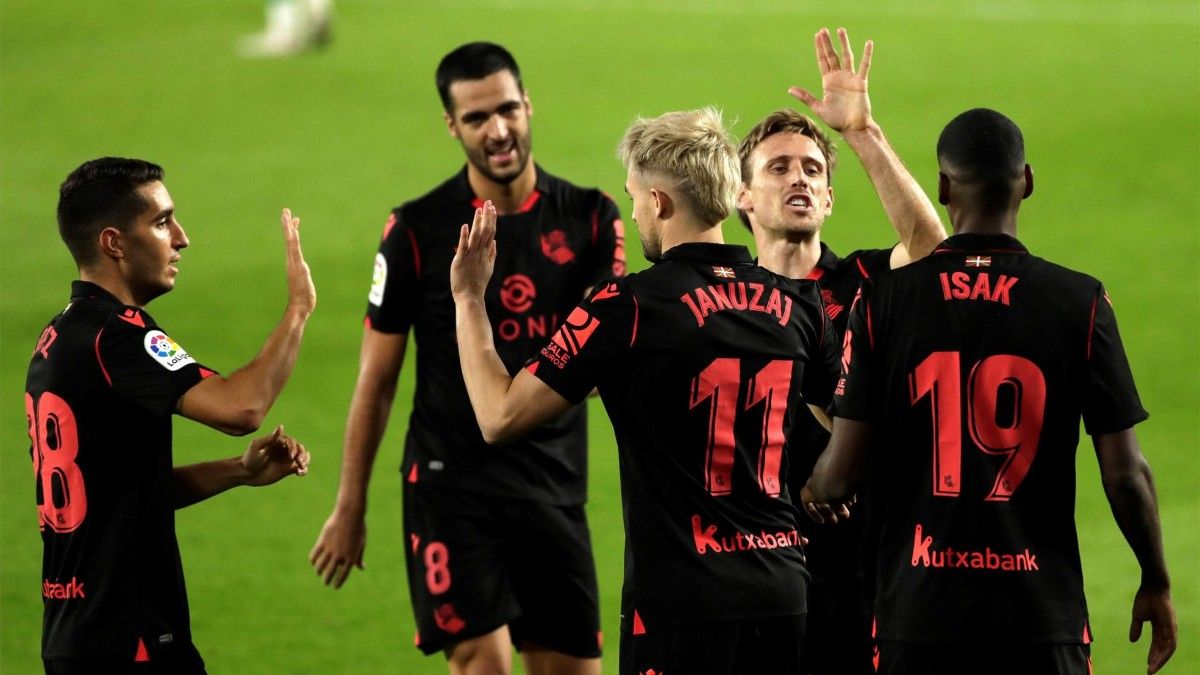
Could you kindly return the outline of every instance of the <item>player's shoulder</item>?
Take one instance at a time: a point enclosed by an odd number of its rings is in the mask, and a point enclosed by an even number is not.
[[[869,279],[883,274],[891,270],[891,259],[895,246],[886,248],[874,249],[857,249],[840,258],[835,257],[835,271],[853,274],[862,279]]]
[[[538,180],[537,178],[538,189],[553,202],[565,208],[584,208],[593,210],[605,202],[614,201],[604,191],[597,187],[581,186],[549,172],[537,164]]]
[[[406,201],[393,209],[392,214],[401,222],[408,223],[427,219],[430,215],[445,214],[447,207],[468,200],[463,196],[470,193],[464,169],[455,174],[417,198]]]
[[[1036,271],[1047,280],[1066,290],[1084,293],[1092,293],[1102,286],[1100,280],[1090,274],[1070,268],[1030,254],[1027,264],[1031,269]]]

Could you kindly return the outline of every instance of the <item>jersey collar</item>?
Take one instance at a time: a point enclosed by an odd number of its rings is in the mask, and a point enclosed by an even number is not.
[[[662,254],[661,261],[676,260],[686,260],[710,264],[752,264],[753,260],[747,247],[742,245],[694,242],[676,245]]]
[[[113,303],[119,305],[124,304],[114,295],[102,287],[94,283],[81,280],[73,280],[71,286],[71,302],[78,300],[88,298],[92,298]]]
[[[817,263],[804,279],[818,281],[828,272],[837,268],[840,259],[824,242],[820,242],[820,254]]]
[[[547,193],[549,189],[549,177],[543,169],[535,163],[535,188],[518,210],[516,214],[522,214],[532,210],[543,194]],[[470,186],[467,167],[465,164],[456,178],[455,199],[462,202],[469,202],[473,208],[481,208],[484,202],[476,196]]]
[[[934,250],[933,254],[952,253],[966,251],[988,253],[1028,253],[1027,249],[1014,237],[1005,234],[991,235],[969,233],[967,234],[957,234],[946,239]]]

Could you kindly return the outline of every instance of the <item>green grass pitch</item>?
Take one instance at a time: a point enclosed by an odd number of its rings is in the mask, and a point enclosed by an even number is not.
[[[871,91],[876,117],[926,190],[936,184],[935,139],[946,120],[969,106],[997,107],[1023,126],[1038,189],[1022,211],[1022,238],[1035,253],[1102,278],[1113,298],[1144,403],[1153,416],[1138,432],[1156,476],[1180,630],[1180,649],[1166,673],[1200,673],[1200,475],[1195,457],[1200,439],[1200,14],[1196,2],[1110,0],[823,3],[777,0],[638,2],[632,0],[338,1],[334,41],[327,51],[279,61],[244,61],[235,56],[236,38],[262,26],[262,2],[0,0],[0,585],[0,672],[39,673],[40,555],[21,398],[27,360],[42,324],[63,306],[74,268],[56,233],[53,213],[60,179],[82,160],[108,154],[145,157],[161,163],[192,245],[184,254],[178,288],[149,308],[177,340],[205,362],[228,372],[251,358],[284,307],[279,208],[296,210],[320,297],[294,376],[266,423],[283,423],[313,451],[312,475],[267,489],[241,489],[178,513],[178,526],[191,600],[195,637],[213,673],[441,673],[444,663],[416,652],[403,572],[398,467],[412,384],[411,356],[372,485],[366,565],[338,593],[318,584],[306,557],[334,499],[344,418],[353,383],[373,253],[389,207],[421,194],[462,165],[461,151],[445,132],[431,74],[442,53],[467,40],[490,39],[508,45],[520,61],[534,105],[535,157],[551,171],[620,196],[623,177],[613,146],[633,116],[713,104],[722,107],[739,135],[770,110],[790,104],[788,85],[820,86],[810,43],[818,27],[846,25],[859,52],[865,38],[877,41]],[[1130,646],[1125,637],[1138,568],[1109,514],[1088,441],[1079,450],[1078,522],[1094,630],[1096,673],[1143,673],[1146,643]],[[603,410],[592,403],[590,510],[608,644],[603,670],[615,673],[622,540],[615,449]],[[891,244],[890,228],[858,163],[847,155],[835,182],[838,201],[823,237],[839,251]],[[235,454],[244,444],[181,419],[176,425],[177,463]],[[728,239],[748,243],[747,234],[730,222]],[[630,240],[632,268],[645,266]]]

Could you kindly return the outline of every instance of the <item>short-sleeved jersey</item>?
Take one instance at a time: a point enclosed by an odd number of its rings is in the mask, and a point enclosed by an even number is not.
[[[849,317],[849,311],[862,283],[889,271],[892,248],[855,250],[843,258],[836,255],[826,244],[822,242],[820,258],[807,279],[819,281],[822,303],[840,343]],[[836,577],[856,577],[860,568],[859,551],[864,519],[860,513],[849,520],[833,525],[817,525],[807,518],[800,518],[801,531],[809,540],[806,550],[808,570],[815,580]],[[813,416],[805,406],[800,410],[790,439],[793,461],[788,479],[791,491],[797,495],[811,475],[817,459],[828,443],[830,434]]]
[[[77,281],[72,284],[71,302],[43,331],[35,347],[27,377],[25,401],[35,478],[38,516],[44,545],[42,594],[45,604],[42,651],[46,659],[111,658],[135,660],[140,642],[151,658],[191,644],[186,592],[175,532],[174,514],[171,416],[181,395],[211,372],[200,365],[140,308],[124,305],[98,285]]]
[[[1108,299],[1099,281],[1030,255],[1015,238],[1004,236],[958,235],[947,240],[927,258],[866,283],[851,316],[843,365],[847,368],[834,393],[836,416],[871,422],[877,428],[869,462],[867,492],[881,513],[876,591],[879,638],[918,643],[1042,643],[1087,641],[1087,613],[1074,517],[1076,451],[1081,416],[1091,435],[1121,431],[1145,419]]]
[[[626,532],[625,577],[622,606],[623,632],[632,634],[691,623],[800,614],[805,611],[805,571],[794,509],[786,485],[788,433],[799,406],[828,404],[837,370],[838,347],[813,282],[788,280],[754,265],[745,247],[691,242],[671,248],[651,269],[601,285],[569,317],[528,368],[568,401],[578,402],[597,386],[613,426],[618,447]]]
[[[475,208],[483,204],[472,193],[465,169],[426,195],[394,210],[386,225],[378,253],[367,313],[368,325],[379,332],[404,333],[412,327],[417,343],[416,388],[405,448],[404,470],[408,480],[439,481],[477,493],[560,504],[580,504],[586,500],[586,410],[580,405],[514,443],[496,447],[485,444],[468,397],[460,368],[455,328],[455,308],[449,285],[449,270],[462,224],[471,222]],[[624,274],[623,224],[613,201],[599,190],[579,188],[538,168],[536,189],[517,213],[497,217],[497,261],[485,299],[498,354],[511,373],[516,373],[599,280]]]

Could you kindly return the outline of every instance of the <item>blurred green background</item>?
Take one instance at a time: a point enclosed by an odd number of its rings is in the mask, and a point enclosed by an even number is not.
[[[323,51],[280,60],[250,61],[237,57],[236,38],[262,28],[261,1],[78,2],[2,0],[0,12],[0,468],[0,671],[40,673],[40,546],[21,400],[26,363],[41,326],[64,305],[75,270],[53,223],[58,184],[79,162],[101,155],[137,156],[160,162],[192,245],[184,254],[178,288],[149,308],[170,334],[203,362],[227,372],[250,360],[282,311],[285,299],[278,210],[285,205],[297,211],[320,299],[295,374],[264,427],[282,422],[313,451],[312,475],[264,490],[240,489],[177,514],[197,642],[213,673],[441,673],[445,662],[416,652],[404,578],[397,466],[411,398],[411,354],[372,485],[366,567],[337,592],[320,585],[306,558],[335,497],[343,422],[355,377],[362,319],[378,237],[390,207],[425,192],[462,166],[460,147],[445,133],[431,75],[442,54],[461,43],[482,38],[502,42],[518,56],[534,105],[534,155],[550,172],[612,192],[629,220],[614,144],[633,116],[716,104],[740,136],[768,111],[791,104],[787,86],[819,87],[811,37],[820,26],[847,26],[858,52],[867,37],[877,41],[871,88],[876,118],[927,191],[936,185],[935,140],[945,122],[968,106],[996,107],[1022,125],[1038,189],[1022,211],[1021,237],[1035,253],[1102,278],[1113,298],[1144,403],[1154,416],[1137,430],[1156,477],[1180,630],[1180,649],[1165,673],[1200,673],[1200,469],[1200,268],[1200,3],[1099,0],[1046,3],[1021,0],[827,3],[776,0],[635,2],[629,0],[337,1],[333,43]],[[1110,516],[1087,441],[1079,451],[1078,521],[1094,631],[1096,673],[1143,673],[1147,644],[1128,645],[1125,635],[1139,569]],[[591,516],[608,646],[604,672],[616,672],[622,537],[614,444],[601,406],[592,401]],[[890,228],[858,163],[847,155],[837,178],[837,205],[823,237],[838,251],[891,245]],[[244,444],[181,419],[176,425],[177,463],[234,455]],[[729,222],[728,239],[749,243],[746,232]],[[630,230],[631,269],[644,267]]]

